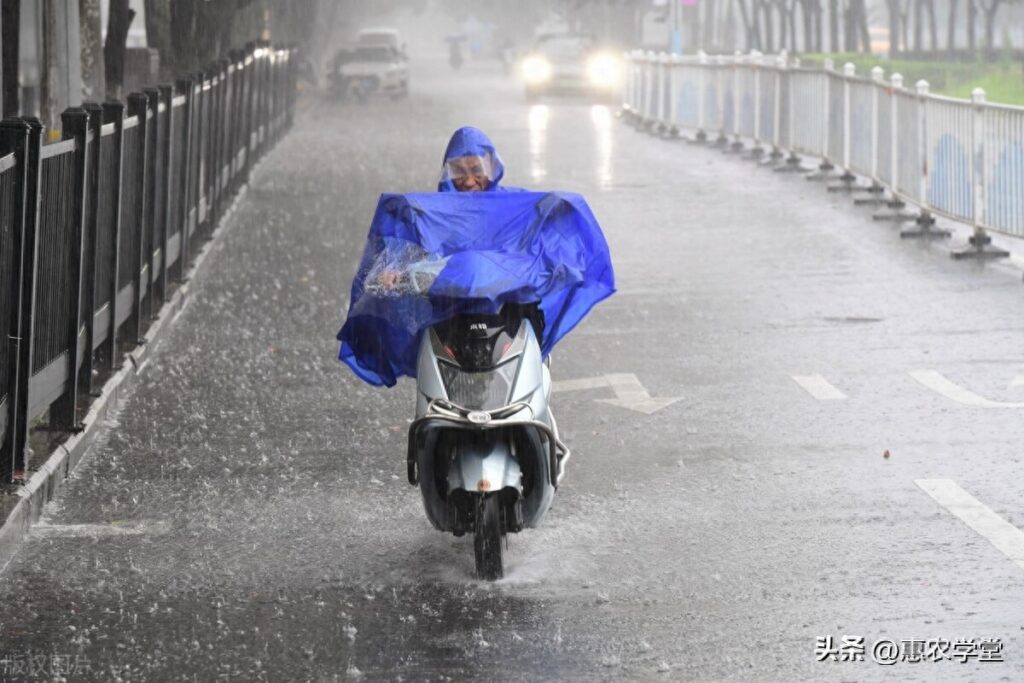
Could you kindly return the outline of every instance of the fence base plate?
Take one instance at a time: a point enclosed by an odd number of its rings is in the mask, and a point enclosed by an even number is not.
[[[968,239],[968,246],[960,249],[952,250],[950,254],[953,259],[960,260],[977,260],[984,261],[1010,257],[1010,254],[1008,251],[992,245],[991,238],[986,232],[979,230]]]

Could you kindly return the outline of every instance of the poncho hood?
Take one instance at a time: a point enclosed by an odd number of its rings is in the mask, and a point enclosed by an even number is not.
[[[458,129],[452,136],[445,151],[442,165],[443,169],[448,161],[461,157],[472,156],[491,157],[494,169],[494,174],[486,190],[490,192],[503,190],[500,183],[504,175],[504,165],[492,141],[484,132],[474,127],[467,126]],[[438,185],[438,192],[457,192],[456,188],[445,170]]]

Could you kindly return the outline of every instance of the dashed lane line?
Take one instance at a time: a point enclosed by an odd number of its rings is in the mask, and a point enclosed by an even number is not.
[[[914,482],[937,502],[983,537],[1020,567],[1024,570],[1024,532],[1009,523],[988,507],[976,499],[950,479],[919,479]]]
[[[847,396],[827,381],[824,377],[819,374],[813,375],[793,375],[792,379],[815,398],[821,401],[845,400]]]
[[[953,382],[935,370],[916,370],[909,373],[911,377],[924,386],[956,402],[970,406],[990,408],[1024,408],[1024,403],[1000,402],[987,399]]]

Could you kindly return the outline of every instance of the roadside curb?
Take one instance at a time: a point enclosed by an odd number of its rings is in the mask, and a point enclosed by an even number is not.
[[[17,553],[34,523],[40,518],[47,503],[56,499],[69,477],[107,426],[107,420],[118,413],[122,401],[130,395],[138,379],[190,300],[190,285],[222,238],[234,224],[232,220],[237,209],[248,193],[251,181],[263,163],[262,159],[250,169],[250,179],[241,186],[210,237],[201,247],[183,281],[164,304],[144,336],[144,343],[125,353],[120,369],[107,380],[83,420],[84,431],[73,435],[53,451],[24,485],[7,498],[18,498],[0,523],[0,573],[4,570]]]

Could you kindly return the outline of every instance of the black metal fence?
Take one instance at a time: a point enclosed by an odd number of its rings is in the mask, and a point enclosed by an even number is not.
[[[291,124],[295,99],[295,52],[263,46],[230,54],[203,74],[129,95],[127,103],[85,104],[62,114],[63,140],[43,146],[44,129],[35,118],[11,118],[0,123],[0,484],[21,481],[30,467],[29,426],[47,412],[49,430],[77,431],[97,371],[113,371],[121,353],[139,343],[153,314],[166,299],[171,284],[181,279],[198,244],[209,237],[233,195],[245,184],[251,167]]]

